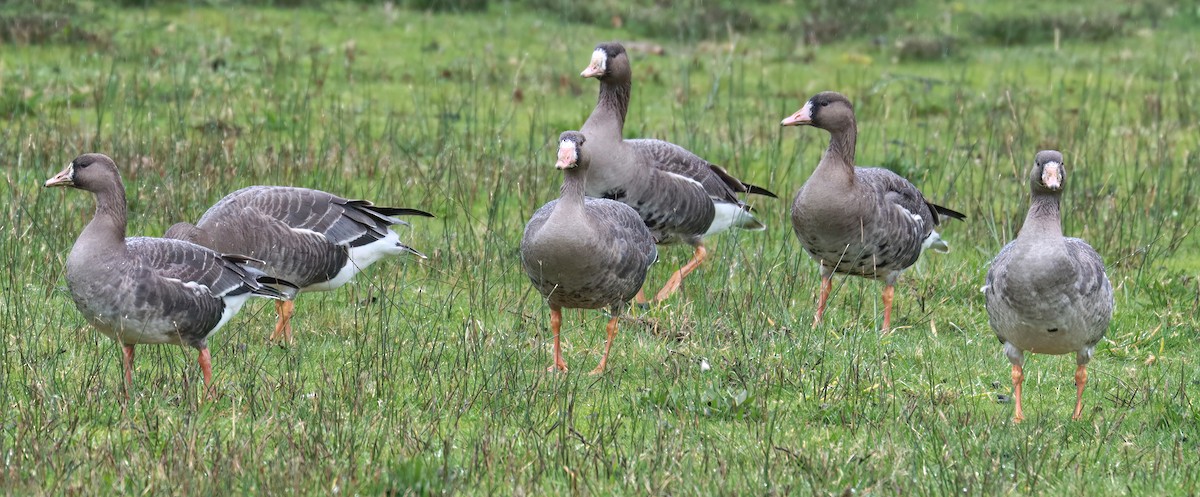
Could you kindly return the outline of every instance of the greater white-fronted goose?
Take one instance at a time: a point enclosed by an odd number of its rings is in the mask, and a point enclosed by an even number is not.
[[[1075,376],[1078,399],[1071,419],[1080,419],[1082,414],[1082,397],[1087,378],[1086,367],[1093,355],[1094,348],[1105,334],[1114,309],[1113,289],[1107,277],[1101,256],[1082,239],[1063,237],[1060,214],[1060,202],[1066,174],[1062,154],[1056,150],[1038,152],[1030,175],[1031,199],[1029,210],[1017,237],[1006,245],[992,261],[983,288],[989,320],[1011,364],[1015,403],[1014,423],[1024,420],[1021,400],[1024,351],[1046,354],[1062,354],[1075,353],[1077,365]]]
[[[533,284],[546,299],[551,309],[551,325],[554,336],[554,363],[548,370],[568,371],[561,354],[560,333],[563,308],[597,309],[606,308],[610,311],[604,355],[591,374],[599,374],[605,370],[609,352],[618,329],[618,318],[643,284],[647,269],[658,258],[653,236],[634,210],[621,202],[584,196],[589,168],[580,151],[586,139],[580,132],[570,131],[561,134],[556,168],[565,171],[560,197],[544,205],[536,211],[526,226],[521,244],[522,266]]]
[[[598,44],[588,65],[580,76],[597,78],[601,82],[597,105],[581,129],[589,144],[583,151],[591,166],[586,190],[587,195],[617,200],[633,207],[650,229],[659,244],[687,243],[695,248],[692,259],[672,275],[655,297],[655,302],[661,302],[678,289],[684,277],[700,265],[708,254],[702,239],[733,227],[760,231],[766,227],[754,217],[749,206],[737,197],[737,193],[752,193],[775,197],[770,191],[738,180],[723,169],[672,143],[651,139],[624,140],[623,129],[631,93],[631,69],[627,54],[621,43]],[[644,303],[645,297],[639,291],[638,300]]]
[[[205,212],[196,225],[176,223],[164,236],[190,241],[223,253],[243,254],[264,262],[261,268],[266,274],[298,284],[302,292],[333,290],[348,282],[358,273],[385,256],[411,253],[423,258],[423,254],[403,244],[391,226],[406,223],[393,216],[412,215],[432,217],[429,213],[414,209],[376,206],[366,200],[348,200],[332,194],[312,189],[275,186],[252,186],[230,193]],[[278,320],[271,341],[282,337],[289,342],[293,341],[290,320],[294,313],[294,301],[277,301]]]
[[[942,215],[965,220],[965,215],[932,203],[909,181],[887,169],[872,167],[855,167],[854,162],[857,128],[852,105],[846,97],[836,92],[822,92],[812,97],[795,113],[781,122],[782,126],[808,125],[828,131],[831,136],[830,144],[813,173],[797,193],[791,209],[792,224],[797,237],[808,254],[820,264],[821,287],[813,326],[821,322],[832,286],[831,277],[835,272],[881,280],[886,284],[881,298],[884,305],[883,332],[889,332],[895,282],[902,271],[915,263],[925,247],[944,252],[950,249],[934,229]]]
[[[205,247],[179,240],[142,237],[126,238],[126,212],[125,190],[119,173],[112,159],[102,154],[85,154],[74,159],[64,170],[44,183],[46,187],[72,187],[93,193],[96,201],[96,214],[80,234],[67,259],[66,275],[72,297],[78,309],[93,327],[122,345],[126,386],[131,385],[134,346],[140,344],[173,344],[197,348],[205,385],[210,388],[212,372],[211,359],[206,340],[239,311],[246,299],[255,296],[284,300],[295,295],[295,287],[286,282],[267,276],[247,266],[248,259],[240,256],[222,255]]]

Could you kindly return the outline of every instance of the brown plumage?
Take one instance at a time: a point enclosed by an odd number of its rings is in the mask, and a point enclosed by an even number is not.
[[[260,269],[269,275],[293,282],[304,292],[333,290],[350,281],[355,275],[383,257],[411,253],[423,258],[422,254],[401,242],[392,225],[408,225],[395,216],[410,215],[433,217],[429,213],[414,209],[376,206],[366,200],[349,200],[320,190],[275,186],[251,186],[229,194],[205,212],[196,225],[176,223],[163,236],[191,241],[223,253],[243,254],[262,261]],[[294,313],[294,303],[287,301],[277,304],[278,320],[271,340],[282,338],[292,342],[291,318]]]
[[[1082,397],[1087,379],[1086,367],[1093,355],[1094,348],[1105,334],[1114,310],[1113,290],[1100,255],[1082,239],[1063,237],[1060,213],[1060,202],[1066,174],[1061,152],[1050,150],[1037,153],[1030,177],[1031,199],[1027,216],[1016,239],[1005,245],[992,262],[983,288],[989,320],[1011,364],[1015,403],[1014,422],[1024,420],[1021,399],[1021,387],[1023,380],[1024,351],[1047,354],[1076,354],[1076,371],[1077,401],[1072,419],[1080,419],[1082,414]]]
[[[855,166],[854,159],[857,129],[852,105],[846,97],[836,92],[822,92],[813,97],[796,113],[780,122],[783,126],[810,125],[830,132],[831,141],[818,166],[796,195],[791,212],[794,231],[804,249],[820,264],[821,284],[814,326],[821,321],[832,285],[831,277],[835,272],[885,281],[883,299],[884,309],[883,332],[889,331],[895,282],[903,270],[914,264],[925,247],[948,252],[948,246],[934,229],[942,215],[965,220],[965,215],[932,203],[908,180],[886,169]]]
[[[584,197],[589,166],[579,152],[586,140],[580,132],[567,131],[561,134],[557,168],[565,172],[560,197],[537,210],[527,224],[521,243],[522,266],[534,286],[546,299],[551,308],[551,325],[554,336],[554,364],[549,370],[567,371],[567,367],[560,353],[561,308],[608,309],[610,316],[604,355],[592,374],[602,373],[606,367],[608,354],[617,332],[617,319],[643,284],[648,267],[656,260],[657,254],[652,235],[635,211],[627,205],[613,200]]]
[[[617,200],[634,208],[650,229],[659,244],[685,243],[694,247],[694,257],[672,276],[654,298],[661,302],[678,289],[684,277],[701,264],[707,254],[702,239],[733,227],[760,231],[766,227],[754,217],[749,206],[737,197],[737,193],[752,193],[776,197],[768,190],[738,180],[726,171],[679,146],[662,140],[644,139],[624,140],[623,129],[631,93],[631,70],[626,50],[618,43],[600,43],[596,48],[588,66],[580,75],[599,79],[600,87],[597,105],[581,129],[589,144],[584,153],[591,165],[587,185],[587,195]]]
[[[177,240],[144,237],[126,238],[126,206],[124,185],[112,159],[102,154],[85,154],[76,158],[61,172],[46,182],[45,186],[71,187],[93,193],[96,201],[96,213],[77,239],[67,259],[67,279],[73,300],[87,321],[99,331],[122,345],[126,385],[131,385],[134,346],[140,344],[175,344],[197,348],[205,385],[210,386],[212,373],[211,360],[206,340],[238,311],[248,297],[257,296],[286,300],[294,296],[295,285],[262,274],[246,265],[249,259],[241,256],[223,255],[199,245]]]

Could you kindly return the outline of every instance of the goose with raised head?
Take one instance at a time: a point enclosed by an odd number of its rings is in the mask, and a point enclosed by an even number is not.
[[[766,226],[755,218],[749,205],[737,197],[737,193],[751,193],[775,197],[770,191],[741,181],[720,167],[710,163],[680,146],[665,141],[652,139],[623,139],[623,128],[630,101],[632,74],[627,52],[620,43],[611,42],[598,44],[587,67],[581,72],[581,76],[599,79],[600,88],[596,106],[580,130],[590,143],[584,152],[591,165],[586,194],[620,201],[634,208],[653,233],[657,244],[685,243],[694,247],[693,257],[670,277],[653,299],[662,302],[678,289],[685,277],[702,263],[707,256],[704,238],[731,228],[762,230]],[[638,302],[646,302],[643,294],[639,291]]]
[[[618,318],[642,286],[649,266],[657,259],[654,237],[635,211],[623,203],[607,199],[585,197],[588,166],[581,153],[586,139],[580,132],[569,131],[561,134],[556,168],[564,172],[560,197],[540,207],[526,225],[520,248],[523,270],[551,307],[551,325],[554,338],[554,363],[548,370],[568,371],[561,354],[560,335],[563,308],[608,309],[610,316],[603,356],[592,374],[599,374],[605,370],[609,353],[618,329]]]
[[[392,226],[409,224],[395,216],[410,215],[433,217],[430,213],[415,209],[377,206],[366,200],[349,200],[320,190],[277,186],[250,186],[227,195],[206,211],[196,224],[178,223],[169,228],[164,237],[190,241],[223,253],[238,253],[262,261],[261,270],[269,275],[293,282],[304,292],[333,290],[347,283],[358,273],[384,257],[408,253],[424,258],[423,254],[401,242]],[[288,300],[276,303],[278,319],[271,340],[282,338],[289,343],[293,341],[291,321],[295,311],[294,301]]]
[[[856,167],[854,162],[857,128],[853,107],[847,97],[835,92],[822,92],[812,97],[796,112],[781,122],[782,126],[808,125],[830,132],[831,140],[817,167],[796,195],[792,206],[791,215],[794,232],[807,253],[820,264],[821,285],[813,326],[819,324],[825,311],[835,272],[884,281],[882,332],[890,332],[895,282],[903,270],[913,265],[926,247],[945,253],[949,248],[935,229],[943,216],[964,220],[965,215],[931,202],[908,180],[889,170],[875,167]]]
[[[66,275],[71,295],[78,309],[93,327],[122,345],[126,389],[132,384],[132,365],[135,344],[174,344],[196,348],[206,388],[211,388],[212,368],[207,339],[237,313],[248,298],[254,296],[286,301],[295,295],[295,286],[285,281],[265,275],[247,265],[252,261],[244,256],[223,255],[202,246],[179,240],[142,237],[126,238],[127,208],[123,183],[115,163],[106,155],[93,153],[78,156],[64,170],[44,183],[46,187],[71,187],[93,193],[96,204],[95,215],[80,234],[67,259]]]
[[[1086,368],[1092,357],[1095,347],[1105,334],[1114,310],[1113,288],[1107,277],[1101,255],[1083,240],[1063,236],[1061,220],[1060,201],[1067,176],[1061,152],[1048,150],[1037,153],[1030,177],[1031,200],[1027,216],[1016,238],[1003,247],[991,263],[983,288],[989,320],[1011,364],[1015,406],[1014,422],[1023,421],[1022,394],[1024,351],[1045,354],[1075,354],[1077,366],[1075,377],[1077,400],[1072,419],[1079,420],[1082,415],[1082,397],[1087,379]]]

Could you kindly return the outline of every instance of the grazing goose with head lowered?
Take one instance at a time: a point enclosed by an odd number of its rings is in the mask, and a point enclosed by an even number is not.
[[[96,212],[75,243],[67,259],[67,279],[72,297],[78,309],[95,328],[123,346],[123,362],[127,388],[132,382],[132,363],[135,345],[169,343],[197,348],[205,386],[211,386],[212,366],[206,340],[239,311],[246,299],[255,295],[284,301],[294,295],[295,287],[284,281],[269,277],[247,266],[248,258],[223,254],[185,241],[142,237],[126,238],[126,211],[125,190],[114,162],[103,154],[85,154],[76,158],[61,172],[46,182],[45,186],[73,187],[93,193],[96,201]],[[281,290],[265,285],[277,285]]]
[[[707,255],[703,238],[732,228],[762,230],[766,227],[753,216],[749,206],[737,197],[736,193],[752,193],[775,197],[770,191],[738,180],[719,167],[710,163],[681,147],[661,140],[643,139],[623,140],[623,129],[631,93],[631,70],[627,53],[619,43],[600,43],[596,48],[589,64],[580,76],[596,78],[601,82],[597,105],[581,129],[589,144],[584,150],[590,165],[586,193],[592,196],[617,200],[634,208],[653,234],[658,244],[686,243],[695,247],[693,258],[675,273],[655,296],[655,301],[662,301],[678,289],[684,277],[700,265]],[[646,300],[639,291],[639,302]]]
[[[782,126],[810,125],[830,132],[831,141],[818,166],[796,195],[791,212],[793,228],[802,246],[820,264],[821,284],[814,326],[821,321],[832,286],[831,277],[835,272],[882,280],[886,283],[882,296],[884,306],[883,331],[889,332],[895,283],[901,272],[915,263],[923,250],[929,248],[944,252],[949,248],[934,229],[942,215],[965,220],[965,215],[932,203],[909,181],[887,169],[854,166],[857,129],[852,105],[846,97],[836,92],[822,92],[808,100],[801,109],[781,122]]]
[[[1041,151],[1036,156],[1031,175],[1031,203],[1025,220],[1016,239],[1005,245],[992,262],[983,288],[989,320],[1011,364],[1015,403],[1014,422],[1024,420],[1021,399],[1024,356],[1023,351],[1048,354],[1076,354],[1076,370],[1077,402],[1071,419],[1081,419],[1082,397],[1087,378],[1086,367],[1093,355],[1094,348],[1104,336],[1112,316],[1114,305],[1113,289],[1107,278],[1101,256],[1082,239],[1063,237],[1060,214],[1060,201],[1066,175],[1062,155],[1057,151]]]
[[[429,213],[414,209],[376,206],[366,200],[348,200],[319,190],[274,186],[251,186],[229,194],[208,210],[195,225],[180,222],[169,229],[164,237],[187,240],[224,253],[238,253],[263,261],[261,268],[266,274],[296,283],[302,292],[334,290],[347,282],[358,273],[385,256],[411,253],[423,258],[421,253],[401,243],[391,225],[408,224],[393,216],[412,215],[432,217]],[[292,343],[291,317],[294,313],[294,304],[291,300],[277,303],[278,320],[271,341],[281,337]]]
[[[526,227],[521,244],[522,266],[533,284],[546,299],[551,309],[551,325],[554,336],[554,365],[547,370],[568,371],[561,354],[560,333],[563,307],[587,309],[607,308],[611,316],[606,329],[607,337],[603,357],[591,374],[603,373],[618,328],[618,317],[642,286],[648,267],[656,260],[657,254],[653,237],[636,212],[625,204],[608,199],[585,198],[584,194],[589,168],[579,152],[586,140],[580,132],[569,131],[561,134],[557,168],[565,172],[560,198],[547,203],[535,212]]]

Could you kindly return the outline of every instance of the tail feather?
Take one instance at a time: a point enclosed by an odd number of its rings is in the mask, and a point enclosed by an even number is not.
[[[967,216],[964,214],[959,212],[933,203],[928,203],[933,209],[936,214],[943,216],[960,220],[964,222]]]
[[[747,206],[730,203],[715,203],[716,211],[712,223],[704,235],[705,237],[728,229],[732,227],[746,230],[759,231],[766,229],[766,225],[753,216]]]
[[[747,193],[761,195],[766,196],[772,198],[778,198],[778,196],[772,192],[756,185],[751,184],[743,182]]]
[[[417,216],[434,218],[435,216],[428,212],[416,209],[408,208],[387,207],[375,206],[371,206],[370,209],[387,216]]]

